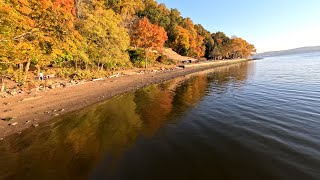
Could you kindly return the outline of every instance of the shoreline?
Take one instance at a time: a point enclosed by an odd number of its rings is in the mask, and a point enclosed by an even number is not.
[[[194,67],[189,67],[185,69],[179,69],[167,72],[159,72],[155,73],[139,74],[128,76],[124,76],[113,78],[107,78],[95,81],[86,82],[80,85],[41,91],[31,94],[24,94],[0,99],[0,110],[1,114],[0,118],[15,117],[9,121],[0,120],[0,140],[12,134],[19,133],[25,129],[32,127],[36,128],[41,123],[49,121],[54,118],[61,115],[84,108],[90,105],[104,101],[118,95],[128,92],[153,84],[161,83],[172,79],[215,68],[250,61],[246,59],[239,59],[237,60],[233,60],[215,61],[209,64],[207,63],[202,66],[200,64]]]

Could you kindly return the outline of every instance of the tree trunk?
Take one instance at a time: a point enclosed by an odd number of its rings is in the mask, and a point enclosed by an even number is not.
[[[100,68],[100,61],[98,61],[97,65],[97,69],[99,72]]]
[[[81,0],[75,0],[74,3],[75,10],[75,14],[77,18],[80,18],[82,14],[79,7],[81,6]]]
[[[75,68],[77,72],[78,70],[78,63],[76,59],[75,61]]]
[[[1,77],[1,91],[0,92],[3,93],[5,89],[4,77]]]
[[[21,62],[19,65],[19,68],[22,72],[23,70],[23,64]]]
[[[27,74],[29,70],[31,62],[31,60],[28,60],[27,64],[26,65],[25,70],[24,81],[28,80],[27,79]]]
[[[147,48],[145,51],[145,69],[147,69]]]

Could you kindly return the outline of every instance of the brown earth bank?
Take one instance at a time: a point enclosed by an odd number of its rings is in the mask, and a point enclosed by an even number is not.
[[[30,127],[35,128],[41,123],[50,120],[57,116],[83,108],[89,105],[103,101],[120,94],[153,84],[160,83],[171,79],[196,73],[217,67],[226,66],[232,64],[240,63],[249,60],[242,60],[234,60],[216,61],[206,65],[183,69],[177,69],[170,71],[162,71],[150,73],[141,73],[113,78],[107,78],[96,81],[86,82],[82,84],[60,88],[40,91],[29,94],[23,94],[4,98],[0,98],[0,123],[0,139],[2,139],[9,135],[16,133],[20,133],[23,130]]]

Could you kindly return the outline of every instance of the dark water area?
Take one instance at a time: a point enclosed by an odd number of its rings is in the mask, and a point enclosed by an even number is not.
[[[21,134],[8,137],[0,142],[0,179],[110,179],[114,180],[211,179],[227,180],[232,179],[289,179],[313,180],[320,179],[320,54],[307,54],[298,56],[277,57],[243,63],[172,80],[162,84],[154,85],[110,99],[106,101],[66,115],[48,123],[42,124],[38,127],[28,129]]]

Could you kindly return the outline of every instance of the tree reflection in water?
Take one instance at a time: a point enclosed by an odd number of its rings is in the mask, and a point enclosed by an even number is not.
[[[158,131],[162,127],[168,122],[173,122],[200,102],[203,97],[212,92],[209,87],[217,85],[221,86],[221,91],[216,93],[222,93],[228,89],[228,85],[234,81],[245,81],[251,63],[243,63],[241,64],[218,68],[211,72],[207,72],[196,74],[190,77],[178,78],[159,85],[153,85],[133,92],[118,96],[106,101],[66,115],[48,123],[44,123],[36,129],[32,128],[26,130],[20,135],[12,135],[1,142],[0,147],[0,179],[86,179],[89,177],[102,177],[106,178],[117,168],[117,164],[126,152],[130,151],[137,141],[142,141],[153,137]],[[235,79],[228,78],[233,76]]]

